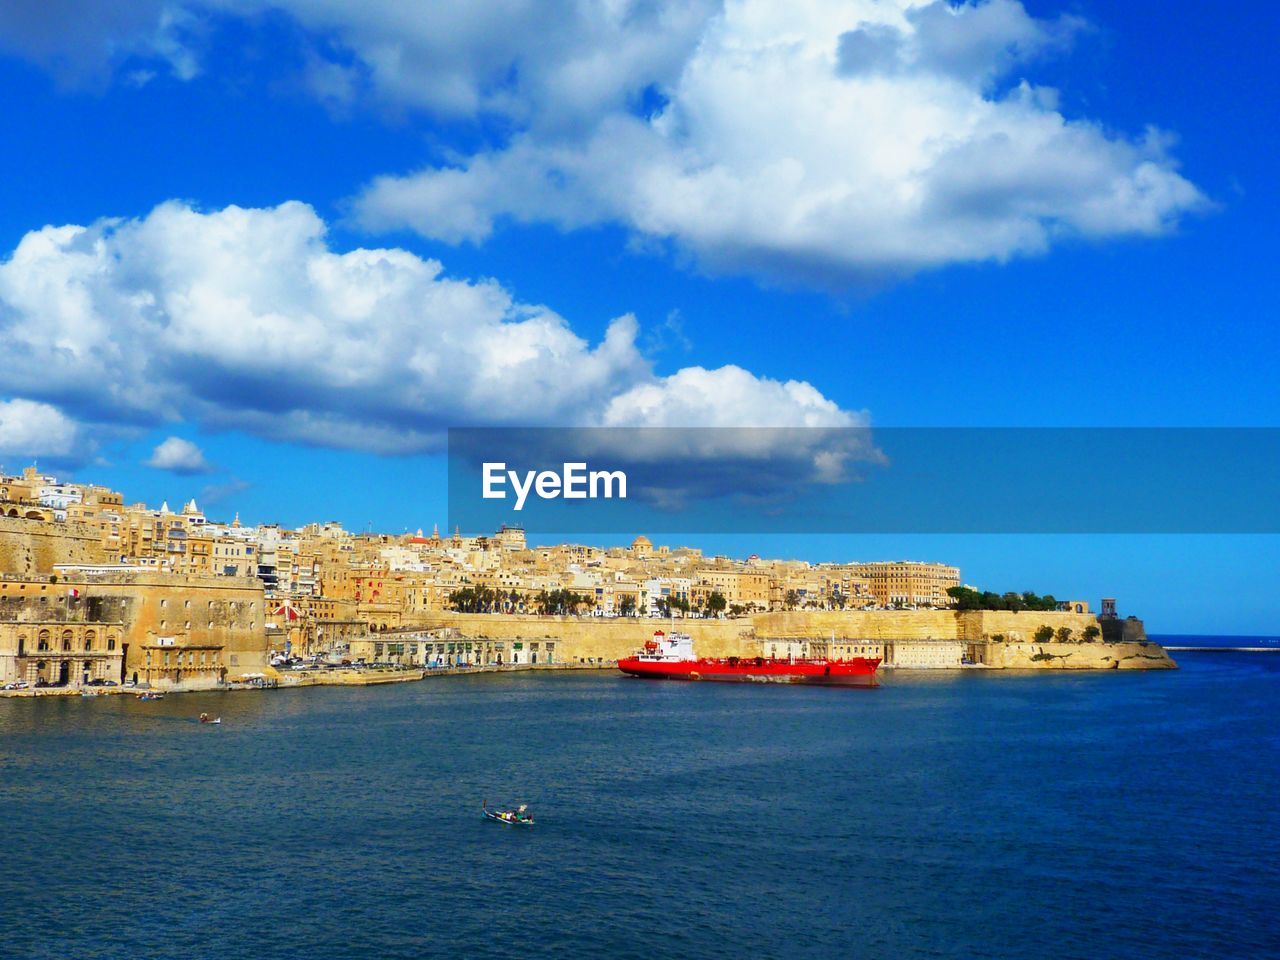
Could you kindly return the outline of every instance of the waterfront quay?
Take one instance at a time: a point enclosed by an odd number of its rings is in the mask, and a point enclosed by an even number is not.
[[[387,668],[339,667],[276,671],[230,681],[214,686],[171,687],[164,690],[165,695],[225,691],[265,691],[328,686],[359,687],[422,681],[437,678],[532,672],[550,672],[613,669],[616,663],[491,664],[445,666],[426,668],[393,667]],[[60,697],[139,696],[153,689],[149,687],[116,685],[78,688],[74,687],[30,687],[0,690],[0,697],[18,698],[41,697]]]

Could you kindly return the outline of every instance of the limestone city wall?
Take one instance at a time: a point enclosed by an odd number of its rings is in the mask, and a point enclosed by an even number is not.
[[[108,559],[97,530],[85,524],[52,522],[0,516],[0,572],[23,574],[46,574],[52,572],[55,564],[66,563],[105,563]]]
[[[757,656],[763,652],[762,641],[771,638],[827,639],[833,636],[878,641],[909,640],[941,640],[980,641],[1001,633],[1010,641],[1030,640],[1041,625],[1072,628],[1075,637],[1081,637],[1086,626],[1098,624],[1094,615],[1069,613],[921,610],[913,611],[804,611],[763,613],[747,618],[716,620],[676,620],[674,629],[691,634],[699,656]],[[548,617],[437,612],[415,618],[414,626],[426,629],[456,628],[462,635],[482,639],[523,640],[554,639],[558,644],[558,659],[617,659],[635,652],[658,629],[669,629],[669,621],[653,618]]]

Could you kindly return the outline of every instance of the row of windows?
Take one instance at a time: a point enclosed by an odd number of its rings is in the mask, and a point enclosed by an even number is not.
[[[228,624],[229,629],[245,629],[252,630],[256,629],[256,620],[251,620],[246,623],[242,623],[237,621],[233,621]],[[159,627],[162,631],[168,629],[168,619],[161,619],[159,622]],[[191,630],[193,621],[187,620],[183,622],[183,629]],[[204,626],[211,628],[215,625],[209,620]],[[175,629],[177,626],[177,621],[175,621]]]
[[[166,668],[173,667],[192,667],[197,666],[196,656],[199,655],[198,666],[204,667],[217,665],[216,655],[208,651],[180,650],[164,651],[162,655],[156,658],[159,665]],[[153,651],[147,650],[145,658],[146,666],[153,667]]]
[[[76,636],[72,630],[63,630],[56,641],[52,631],[44,629],[38,632],[36,636],[37,651],[50,651],[55,649],[55,643],[60,645],[62,651],[72,651]],[[80,648],[87,652],[94,651],[98,638],[96,630],[85,630],[80,640]],[[18,650],[20,655],[24,653],[29,637],[25,634],[18,634]],[[107,635],[105,650],[112,651],[116,649],[117,639],[115,635]]]
[[[244,601],[229,601],[228,604],[229,609],[235,610],[244,605]],[[208,608],[213,609],[220,602],[213,599],[208,602]],[[161,599],[159,604],[161,608],[167,608],[169,602],[168,599]],[[192,604],[191,600],[184,600],[183,605],[184,609],[190,609]],[[256,601],[249,601],[247,605],[250,610],[256,610]]]

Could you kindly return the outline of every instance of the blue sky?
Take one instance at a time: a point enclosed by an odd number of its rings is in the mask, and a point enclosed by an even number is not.
[[[407,17],[396,4],[368,3],[338,11],[310,0],[139,3],[116,15],[70,0],[56,5],[18,3],[0,16],[0,82],[7,148],[0,153],[0,336],[10,346],[0,379],[0,462],[12,470],[30,459],[154,502],[204,496],[210,511],[295,524],[322,517],[394,532],[445,521],[444,468],[432,439],[444,425],[684,422],[690,393],[724,397],[706,424],[860,421],[885,426],[1277,426],[1276,238],[1274,8],[1038,3],[896,9],[881,23],[868,3],[782,3],[647,5],[620,21],[533,2]],[[825,559],[913,556],[956,561],[975,584],[1121,598],[1156,629],[1280,634],[1273,583],[1280,553],[1272,537],[717,537],[707,548]],[[200,473],[146,466],[158,444],[176,435],[202,451]],[[401,250],[407,260],[344,266],[331,286],[315,289],[332,256],[360,248]],[[550,373],[527,391],[486,380],[487,371],[525,355]],[[80,240],[36,234],[47,225],[81,225]],[[356,384],[337,373],[345,356],[371,372]],[[954,149],[910,142],[923,125]],[[370,284],[388,299],[360,315]],[[486,352],[453,347],[472,332]],[[925,212],[897,198],[924,194]],[[230,204],[261,215],[232,219]]]

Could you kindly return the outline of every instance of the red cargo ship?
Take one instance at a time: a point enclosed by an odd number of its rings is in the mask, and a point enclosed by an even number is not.
[[[655,679],[822,684],[877,686],[876,672],[881,659],[860,657],[840,660],[754,657],[695,658],[690,636],[678,633],[667,634],[659,629],[641,652],[618,661],[619,669],[632,676]]]

